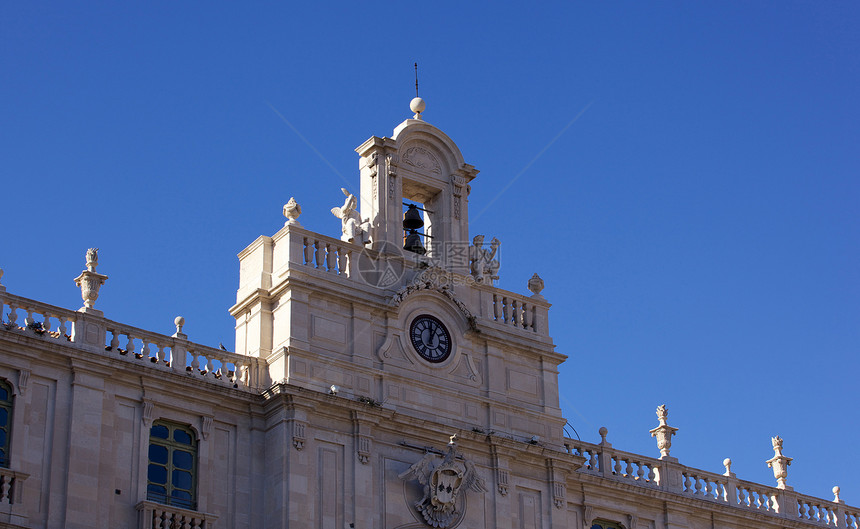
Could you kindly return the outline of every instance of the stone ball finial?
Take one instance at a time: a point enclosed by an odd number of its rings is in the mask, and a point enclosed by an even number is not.
[[[601,437],[601,442],[604,443],[606,442],[606,438],[608,433],[608,429],[605,427],[601,427],[599,430],[599,434]]]
[[[832,489],[832,493],[834,494],[834,498],[833,502],[836,503],[841,503],[841,500],[839,496],[840,491],[840,487],[835,485]]]
[[[411,111],[415,113],[414,119],[421,119],[420,114],[425,110],[426,106],[425,101],[419,97],[414,97],[410,103],[410,107]]]
[[[174,323],[176,327],[177,333],[181,333],[182,331],[182,327],[183,327],[185,323],[185,319],[181,316],[177,316],[174,320]]]
[[[732,461],[730,458],[726,458],[723,460],[723,464],[725,468],[725,472],[724,475],[729,476],[731,475],[731,469]]]

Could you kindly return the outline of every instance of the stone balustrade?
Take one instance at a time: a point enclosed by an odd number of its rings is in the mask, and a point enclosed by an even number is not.
[[[308,235],[302,237],[302,246],[303,264],[321,270],[334,274],[349,277],[355,277],[355,264],[360,248],[356,245],[344,242],[337,239],[309,233]]]
[[[47,341],[62,341],[82,349],[101,352],[102,347],[106,354],[129,362],[158,367],[174,371],[183,371],[189,375],[210,382],[238,388],[260,389],[265,371],[265,362],[259,358],[240,355],[193,343],[184,339],[159,334],[111,321],[94,314],[86,314],[57,307],[0,291],[0,331],[11,332],[32,336]],[[94,334],[110,337],[101,347],[85,343],[83,333],[74,332],[74,326],[84,320],[90,326],[102,330]]]
[[[494,289],[491,295],[490,302],[491,306],[488,315],[492,321],[511,327],[541,334],[546,334],[545,324],[546,318],[542,317],[546,309],[535,304],[527,297]]]
[[[230,387],[259,389],[262,367],[260,358],[241,355],[193,343],[181,338],[168,336],[105,320],[105,328],[110,339],[105,346],[105,351],[115,357],[176,372],[183,372],[193,377]]]
[[[847,506],[840,501],[831,501],[799,494],[790,489],[782,489],[737,479],[734,474],[724,475],[684,466],[670,459],[654,459],[613,449],[609,443],[594,444],[572,439],[565,439],[565,447],[570,454],[583,457],[585,461],[578,472],[595,475],[644,487],[654,488],[681,495],[784,518],[800,520],[835,529],[860,529],[860,509]]]
[[[4,507],[8,509],[9,506],[22,503],[23,487],[23,483],[30,475],[7,468],[0,467],[0,512],[5,511]]]
[[[219,516],[213,514],[194,511],[147,501],[142,501],[135,506],[139,513],[139,528],[144,529],[207,529],[213,526]]]
[[[77,312],[53,306],[48,304],[2,292],[0,296],[0,322],[6,331],[15,331],[32,334],[47,340],[70,341],[71,328],[77,318]]]

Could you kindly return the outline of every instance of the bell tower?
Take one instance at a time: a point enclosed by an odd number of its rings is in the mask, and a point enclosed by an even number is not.
[[[361,188],[360,210],[362,218],[370,219],[373,249],[386,253],[399,253],[404,245],[404,202],[416,204],[421,210],[424,223],[422,239],[428,256],[435,260],[444,259],[446,250],[453,245],[468,247],[468,202],[469,184],[479,172],[472,165],[465,163],[460,150],[445,133],[421,119],[424,103],[419,97],[410,104],[415,116],[396,127],[391,138],[373,136],[358,147]],[[468,264],[454,263],[453,272],[468,273]]]

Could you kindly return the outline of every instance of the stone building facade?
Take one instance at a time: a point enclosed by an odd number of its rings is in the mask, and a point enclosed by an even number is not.
[[[108,277],[97,272],[98,252],[87,252],[87,268],[76,278],[86,305],[76,311],[17,296],[0,286],[0,527],[47,528],[349,528],[684,529],[821,527],[859,529],[860,509],[846,506],[836,495],[833,501],[800,495],[785,484],[787,458],[774,438],[776,487],[738,480],[727,461],[725,475],[686,467],[670,455],[672,434],[665,408],[658,408],[658,424],[652,431],[662,455],[656,458],[619,451],[604,439],[594,444],[565,437],[557,377],[565,357],[555,351],[548,327],[549,304],[541,294],[543,283],[536,274],[528,282],[528,295],[497,289],[497,242],[469,236],[468,193],[477,173],[446,134],[421,119],[422,101],[412,101],[416,116],[401,123],[390,137],[372,137],[359,147],[360,193],[331,211],[342,223],[340,238],[307,231],[300,223],[300,205],[293,199],[285,207],[286,224],[272,236],[261,236],[240,253],[240,286],[231,313],[236,319],[235,353],[190,342],[178,317],[171,337],[113,321],[95,308],[99,289]],[[404,213],[412,223],[404,231]]]

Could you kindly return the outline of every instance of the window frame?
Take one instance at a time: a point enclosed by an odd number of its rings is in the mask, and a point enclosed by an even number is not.
[[[146,500],[166,505],[191,510],[197,510],[199,450],[199,441],[196,433],[189,425],[163,420],[156,420],[151,424],[147,452]],[[173,477],[176,471],[191,473],[191,485],[189,490],[174,484]],[[182,452],[189,453],[191,457],[191,468],[184,468],[175,464],[174,457],[175,452]],[[161,447],[167,450],[166,464],[152,460],[152,453],[153,446]],[[151,480],[151,470],[152,466],[164,468],[166,476],[166,481],[162,483]],[[175,440],[175,434],[178,430],[190,436],[191,445]],[[167,438],[155,437],[152,431],[157,427],[164,427],[168,429]],[[190,500],[173,496],[176,491],[186,492],[191,496]],[[150,490],[151,486],[163,488],[165,493]]]
[[[7,391],[8,399],[0,399],[0,409],[6,410],[6,425],[0,424],[0,430],[5,430],[5,441],[0,446],[0,468],[10,468],[11,454],[10,455],[14,407],[14,393],[12,384],[8,380],[0,378],[0,389]]]

